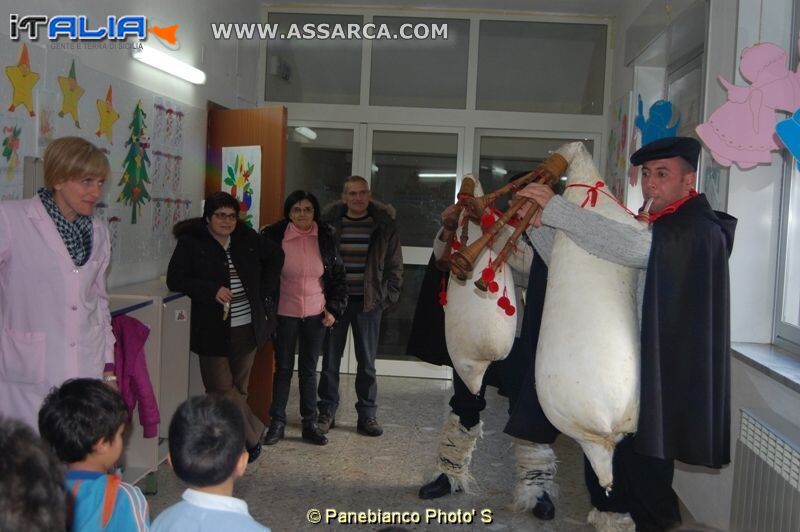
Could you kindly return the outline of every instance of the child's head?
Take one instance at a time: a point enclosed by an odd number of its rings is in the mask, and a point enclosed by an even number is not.
[[[247,462],[247,456],[245,448],[244,424],[240,409],[230,400],[213,396],[200,396],[191,398],[180,405],[172,418],[169,429],[169,448],[171,462],[176,475],[186,483],[195,487],[206,487],[220,485],[231,477],[242,476]]]
[[[115,465],[123,450],[122,433],[128,414],[126,405],[120,394],[102,381],[95,379],[83,378],[68,380],[59,387],[53,388],[45,399],[39,413],[39,430],[42,438],[50,444],[60,459],[69,464],[86,461],[89,457],[99,466],[109,470]]]
[[[33,431],[21,421],[0,418],[0,530],[23,530],[33,532],[45,532],[65,530],[66,521],[67,493],[62,465]]]

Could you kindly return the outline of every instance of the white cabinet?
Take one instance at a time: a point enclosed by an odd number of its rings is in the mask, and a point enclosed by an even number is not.
[[[123,476],[126,481],[136,481],[142,478],[142,468],[146,469],[145,474],[156,469],[161,462],[166,459],[168,448],[167,440],[169,424],[177,407],[189,397],[189,370],[190,300],[185,295],[169,291],[162,279],[118,287],[111,292],[112,315],[127,306],[151,302],[147,306],[139,308],[128,314],[144,323],[150,328],[150,335],[145,347],[150,378],[158,401],[160,417],[159,438],[148,440],[141,439],[141,428],[138,423],[138,413],[134,413],[132,433],[124,459],[126,468]]]

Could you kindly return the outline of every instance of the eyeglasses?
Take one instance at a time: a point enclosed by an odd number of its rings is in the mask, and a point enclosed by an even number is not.
[[[292,207],[290,210],[291,214],[313,214],[314,212],[314,208],[312,207]]]
[[[237,219],[238,217],[237,213],[214,212],[213,215],[216,218],[221,221],[233,221]]]

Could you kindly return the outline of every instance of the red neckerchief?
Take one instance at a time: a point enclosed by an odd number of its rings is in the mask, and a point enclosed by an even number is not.
[[[697,196],[698,192],[692,188],[688,195],[678,200],[658,211],[654,213],[649,213],[649,222],[652,223],[659,218],[673,213],[677,211],[684,203]]]

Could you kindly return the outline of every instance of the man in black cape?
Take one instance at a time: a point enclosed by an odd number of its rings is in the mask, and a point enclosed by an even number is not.
[[[530,185],[518,193],[537,202],[543,209],[534,217],[533,226],[563,229],[573,241],[603,241],[603,246],[592,251],[611,262],[620,257],[604,255],[610,249],[629,251],[644,243],[639,276],[638,298],[641,306],[641,399],[637,434],[625,437],[616,447],[613,466],[614,489],[609,497],[600,486],[590,466],[585,468],[593,506],[604,512],[630,512],[638,531],[666,531],[680,523],[677,495],[672,488],[675,459],[690,464],[718,468],[730,462],[730,320],[728,259],[733,245],[736,218],[712,210],[705,196],[694,191],[700,143],[689,137],[668,137],[647,144],[631,156],[631,164],[641,165],[645,205],[652,199],[649,211],[652,233],[642,232],[638,238],[652,240],[611,247],[607,242],[623,238],[610,222],[582,224],[562,223],[576,218],[574,208],[555,198],[546,186]]]

